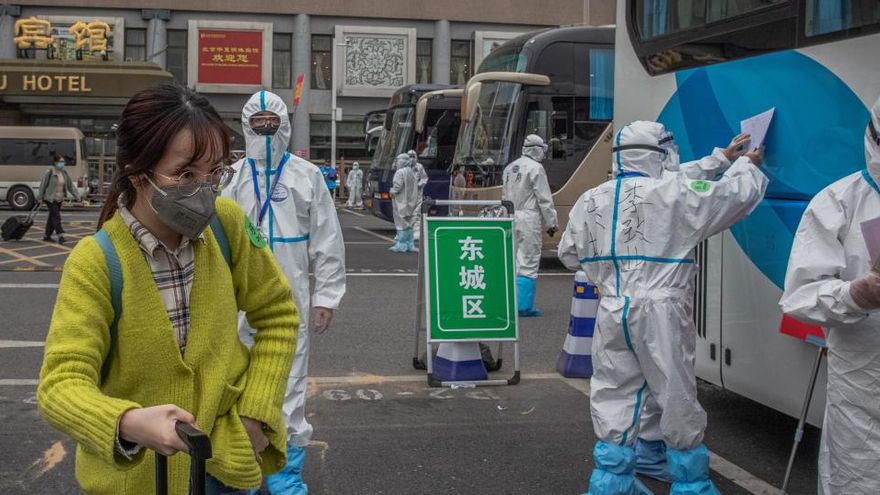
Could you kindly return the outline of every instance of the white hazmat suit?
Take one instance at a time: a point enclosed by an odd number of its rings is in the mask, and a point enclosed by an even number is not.
[[[355,162],[352,167],[352,170],[347,174],[346,181],[346,186],[348,190],[347,208],[363,208],[362,192],[363,180],[363,172],[360,168],[359,163]]]
[[[871,111],[871,120],[864,139],[867,168],[831,184],[814,197],[805,211],[795,236],[785,281],[785,289],[780,305],[785,313],[796,319],[824,327],[828,346],[827,398],[819,459],[819,483],[825,495],[880,493],[880,409],[877,398],[880,388],[880,314],[876,303],[860,307],[854,298],[860,279],[871,272],[872,258],[865,243],[860,223],[880,217],[880,142],[871,128],[880,129],[880,99]],[[873,290],[880,290],[873,281]]]
[[[318,167],[287,152],[291,131],[287,108],[281,98],[271,92],[261,91],[249,98],[242,111],[242,125],[246,143],[246,157],[233,165],[235,172],[233,181],[222,193],[238,203],[266,240],[291,285],[301,319],[295,356],[283,404],[283,413],[288,426],[289,466],[294,462],[302,463],[302,448],[308,445],[312,434],[312,427],[304,417],[309,355],[309,318],[311,305],[332,309],[337,309],[345,291],[344,243],[333,201]],[[249,119],[260,111],[269,111],[281,117],[281,125],[275,134],[270,136],[257,135],[250,127]],[[252,342],[253,331],[242,314],[240,333],[245,344]],[[309,269],[312,261],[315,279],[314,296],[310,296]]]
[[[397,235],[395,239],[395,245],[389,249],[396,252],[407,252],[414,251],[414,238],[413,225],[415,212],[422,202],[418,194],[418,178],[414,170],[414,160],[407,154],[399,154],[394,163],[395,170],[390,191],[392,198],[393,216]]]
[[[420,237],[421,223],[422,214],[421,213],[421,203],[424,198],[424,190],[429,181],[429,177],[425,170],[423,165],[418,161],[418,157],[415,151],[411,150],[407,153],[413,164],[413,169],[417,179],[417,183],[419,203],[415,210],[413,217],[413,224],[414,240],[418,241]]]
[[[762,198],[769,179],[747,158],[740,158],[716,181],[692,179],[689,173],[665,173],[667,152],[659,145],[666,132],[661,123],[635,122],[617,132],[613,150],[615,179],[584,193],[576,202],[558,248],[559,258],[571,270],[582,269],[601,293],[593,344],[594,375],[591,380],[591,416],[598,441],[594,450],[596,468],[591,475],[589,493],[595,495],[635,493],[635,441],[639,434],[640,414],[649,395],[661,412],[659,426],[667,446],[668,471],[673,479],[672,494],[683,493],[686,486],[703,490],[685,493],[717,493],[708,476],[708,451],[701,444],[706,424],[706,413],[698,403],[694,367],[696,332],[692,317],[695,274],[694,248],[705,239],[726,229],[750,213]],[[723,162],[706,162],[706,166],[717,166]]]
[[[558,227],[557,215],[546,174],[541,162],[544,158],[547,147],[538,135],[528,135],[524,141],[521,157],[507,165],[503,172],[502,200],[512,201],[514,206],[517,273],[517,303],[520,316],[539,316],[540,312],[534,308],[535,282],[537,278],[542,248],[542,223],[548,229]]]

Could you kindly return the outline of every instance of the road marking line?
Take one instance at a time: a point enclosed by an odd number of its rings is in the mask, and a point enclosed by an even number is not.
[[[387,245],[387,243],[385,242],[371,241],[345,241],[344,244],[349,245]]]
[[[396,241],[392,238],[376,233],[364,228],[359,226],[355,226],[354,229],[359,231],[387,241],[392,243]]]
[[[753,475],[747,471],[715,453],[710,451],[710,468],[740,487],[753,494],[758,495],[775,495],[779,493],[779,489]]]
[[[5,254],[17,258],[18,261],[24,261],[35,265],[47,267],[51,265],[30,257],[20,254],[13,250],[2,247],[0,247],[0,254]]]
[[[70,253],[66,251],[61,252],[46,254],[30,257],[28,262],[33,263],[37,262],[42,259],[59,256],[67,255]],[[1,262],[0,261],[0,265],[3,265],[15,263],[22,261],[23,260],[6,260]],[[43,266],[52,266],[44,263]]]
[[[0,386],[35,386],[39,385],[39,380],[35,379],[0,379]]]
[[[565,383],[588,397],[589,397],[590,393],[590,383],[589,379],[568,378],[557,375],[558,378]]]
[[[362,375],[309,377],[309,382],[315,385],[372,385],[402,383],[422,382],[426,382],[427,378],[426,374],[410,375],[382,375],[364,374]],[[561,377],[556,373],[536,373],[523,375],[523,380],[537,380],[560,379]]]
[[[739,466],[715,453],[710,451],[710,468],[725,478],[754,495],[776,495],[779,491],[779,489],[764,481]],[[590,393],[589,380],[583,379],[571,379],[559,377],[562,381],[589,397]]]
[[[24,348],[43,347],[45,344],[41,341],[30,341],[8,340],[0,340],[0,348]]]
[[[341,210],[343,211],[359,217],[365,217],[365,215],[361,213],[356,212],[348,208],[342,208]]]

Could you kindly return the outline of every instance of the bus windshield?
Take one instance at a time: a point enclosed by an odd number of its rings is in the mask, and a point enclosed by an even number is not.
[[[462,126],[456,157],[458,164],[476,167],[488,185],[499,183],[501,172],[509,160],[511,148],[510,144],[516,131],[517,105],[522,86],[518,83],[495,81],[487,81],[482,83],[480,94],[471,119]]]
[[[426,169],[438,169],[446,170],[451,164],[460,125],[460,111],[456,109],[429,109],[425,119],[425,131],[419,135],[415,148],[419,156],[419,160]]]
[[[390,128],[383,134],[374,157],[373,166],[379,168],[384,168],[388,169],[392,168],[395,157],[401,153],[405,153],[411,149],[414,129],[414,120],[415,108],[412,104],[394,108],[391,112],[391,123]]]
[[[497,48],[488,56],[484,59],[479,68],[478,73],[493,72],[526,72],[528,60],[526,55],[522,51],[524,44],[505,43],[505,44]]]

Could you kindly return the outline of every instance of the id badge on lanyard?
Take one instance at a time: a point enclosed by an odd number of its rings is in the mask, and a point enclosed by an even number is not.
[[[252,158],[248,160],[252,173],[255,196],[260,208],[257,223],[257,228],[262,238],[269,243],[269,235],[264,231],[263,222],[269,211],[272,195],[279,182],[283,169],[289,158],[289,154],[285,153],[278,167],[274,172],[275,176],[267,192],[267,197],[263,201],[258,182],[259,182],[256,166]]]

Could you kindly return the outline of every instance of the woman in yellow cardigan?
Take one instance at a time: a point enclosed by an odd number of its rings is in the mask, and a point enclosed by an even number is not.
[[[139,92],[126,106],[118,129],[117,173],[101,217],[102,232],[77,244],[65,264],[47,341],[38,391],[38,406],[45,420],[77,441],[76,480],[87,494],[144,494],[154,491],[154,450],[168,455],[187,449],[175,432],[176,421],[190,424],[210,435],[214,455],[207,465],[209,493],[236,493],[261,485],[261,475],[274,472],[286,465],[285,428],[280,410],[294,351],[299,317],[287,282],[261,237],[233,202],[215,197],[231,177],[227,163],[229,136],[223,121],[204,97],[177,85],[165,85]],[[170,493],[187,493],[189,456],[175,454],[168,463]],[[106,247],[109,240],[116,252],[122,278],[120,315],[114,309]],[[250,351],[238,341],[237,325],[238,310],[244,311],[256,333],[254,346]],[[215,215],[223,226],[218,230],[206,227]]]

